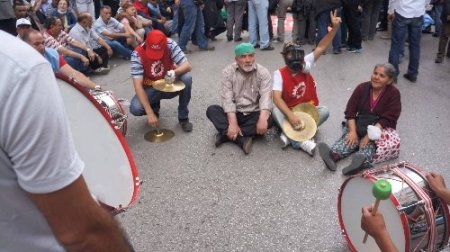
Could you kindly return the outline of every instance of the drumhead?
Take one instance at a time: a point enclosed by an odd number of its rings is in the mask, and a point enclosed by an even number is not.
[[[91,193],[95,196],[97,200],[106,205],[114,208],[114,212],[119,212],[134,203],[138,195],[139,181],[138,174],[134,160],[130,150],[121,132],[114,128],[111,117],[89,93],[81,86],[72,82],[66,77],[60,74],[56,74],[58,85],[60,89],[68,116],[73,139],[77,150],[81,158],[85,164],[83,175]]]
[[[363,240],[365,233],[361,228],[361,218],[362,214],[361,209],[374,204],[375,199],[372,195],[372,190],[375,179],[358,177],[348,178],[341,187],[338,202],[338,208],[340,225],[350,248],[353,251],[379,252],[380,250],[372,237],[369,236],[367,242],[363,245]],[[378,211],[383,214],[387,229],[389,232],[394,243],[397,247],[398,251],[405,251],[406,242],[407,238],[404,229],[404,223],[397,210],[398,201],[392,195],[389,199],[381,201],[379,206]]]

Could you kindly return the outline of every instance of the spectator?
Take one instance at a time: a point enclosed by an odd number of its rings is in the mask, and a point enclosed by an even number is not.
[[[25,32],[31,29],[31,23],[28,19],[24,18],[23,18],[16,20],[16,27],[17,35],[20,39],[22,37]]]
[[[94,1],[92,0],[74,0],[73,2],[75,6],[73,6],[77,16],[81,13],[85,12],[89,13],[92,17],[95,17],[95,10]]]
[[[383,3],[383,0],[372,0],[368,1],[363,1],[362,8],[363,12],[363,16],[361,32],[362,40],[365,41],[369,40],[373,40],[376,32],[376,28],[379,18],[380,11]]]
[[[445,1],[442,12],[440,18],[443,24],[440,36],[438,48],[438,52],[435,61],[437,63],[442,63],[446,51],[447,49],[447,58],[450,58],[450,42],[449,38],[450,34],[450,0],[445,0]]]
[[[243,18],[246,7],[247,1],[245,0],[225,0],[225,5],[227,12],[227,41],[232,41],[233,39],[233,25],[234,27],[234,41],[237,42],[242,40],[241,35],[243,22]]]
[[[205,4],[203,9],[202,12],[204,17],[205,23],[205,36],[213,41],[216,41],[215,37],[220,34],[224,32],[226,29],[225,21],[223,19],[220,14],[220,10],[223,8],[223,4],[222,0],[205,0]]]
[[[361,0],[343,0],[343,7],[344,19],[348,29],[347,50],[351,52],[360,53],[362,52],[362,44],[361,46],[362,40],[361,35],[360,16],[362,9],[361,4]]]
[[[261,48],[262,51],[274,50],[270,43],[269,29],[268,24],[268,0],[252,0],[248,2],[248,13],[249,33],[250,39],[249,37],[249,42],[256,48]]]
[[[298,1],[296,0],[279,0],[278,5],[277,9],[276,7],[276,12],[278,20],[277,27],[277,36],[276,40],[279,42],[284,42],[285,32],[285,21],[286,17],[287,9],[292,6],[294,1]],[[292,40],[295,41],[295,39],[298,35],[298,29],[297,24],[294,19],[294,23],[292,33]],[[295,11],[294,13],[293,17],[294,15],[295,17]]]
[[[11,1],[0,1],[0,30],[6,31],[7,32],[13,35],[16,35],[16,32],[14,28],[14,25],[16,21],[16,17],[14,11],[13,6]]]
[[[408,37],[409,47],[409,61],[407,73],[402,76],[413,83],[417,81],[420,57],[420,45],[422,24],[426,6],[429,2],[429,0],[418,0],[414,1],[404,0],[392,0],[389,2],[388,17],[392,22],[391,43],[391,47],[389,53],[389,61],[397,70],[397,74],[399,74],[399,66],[400,56],[404,49],[404,45],[407,37]]]
[[[95,55],[91,48],[90,48],[78,41],[69,36],[66,32],[62,30],[62,23],[60,19],[52,17],[47,19],[45,27],[44,36],[46,38],[52,37],[56,41],[59,46],[64,48],[68,51],[73,52],[72,54],[64,56],[65,61],[75,69],[81,72],[88,73],[88,67],[89,59],[94,59]],[[80,50],[71,50],[69,46],[79,49]],[[81,51],[84,51],[88,54],[85,56]],[[49,38],[46,42],[48,43]]]
[[[117,20],[121,22],[127,30],[129,30],[132,35],[131,37],[127,38],[127,44],[134,48],[135,47],[139,44],[143,42],[144,34],[145,36],[145,31],[143,27],[143,24],[140,18],[138,18],[136,10],[134,6],[130,3],[125,3],[121,8],[124,10],[119,14],[117,14]]]
[[[111,8],[105,4],[100,11],[100,16],[94,23],[94,31],[102,37],[106,42],[113,50],[114,52],[118,54],[122,57],[128,60],[130,58],[132,51],[126,43],[126,39],[132,36],[130,32],[126,28],[126,27],[114,18],[111,17]]]
[[[65,32],[69,32],[69,31],[76,23],[76,17],[73,13],[69,8],[69,4],[67,0],[59,0],[57,5],[57,9],[53,11],[52,16],[52,17],[56,17],[61,19],[63,27]]]
[[[205,35],[204,30],[205,24],[203,15],[200,6],[204,5],[202,0],[181,0],[180,7],[184,16],[184,21],[182,26],[178,44],[182,50],[186,53],[190,53],[191,51],[187,49],[187,44],[194,32],[195,40],[201,51],[210,51],[216,49],[213,47],[208,45],[208,41]]]
[[[84,44],[87,48],[91,48],[95,54],[94,59],[89,59],[89,67],[96,73],[102,74],[109,72],[110,68],[108,64],[109,60],[113,53],[112,48],[96,33],[92,29],[93,17],[88,13],[80,13],[77,20],[77,24],[72,28],[69,34],[70,36]],[[87,52],[83,55],[87,57]],[[80,53],[83,51],[79,50],[78,52]]]
[[[327,34],[328,30],[328,24],[331,22],[329,14],[331,10],[338,9],[338,14],[340,14],[340,10],[342,6],[341,0],[314,0],[313,3],[313,7],[316,11],[317,33],[316,41],[317,43],[322,40],[323,37]],[[341,54],[341,32],[337,31],[336,35],[333,39],[332,43],[333,49],[334,54]]]
[[[150,16],[156,19],[157,21],[160,25],[155,27],[156,29],[160,30],[169,37],[171,35],[172,25],[172,20],[168,19],[167,17],[162,15],[162,11],[161,9],[160,2],[157,0],[149,0],[147,6],[150,12]]]
[[[45,47],[44,42],[44,38],[42,34],[38,31],[34,30],[30,30],[24,34],[22,39],[31,46],[44,56],[51,65],[54,72],[60,72],[65,75],[74,80],[82,86],[89,89],[99,89],[101,87],[93,82],[82,73],[72,68],[70,65],[66,63],[63,57],[54,49]]]

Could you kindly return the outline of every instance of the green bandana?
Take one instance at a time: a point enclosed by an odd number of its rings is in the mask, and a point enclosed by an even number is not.
[[[235,54],[237,57],[246,54],[252,54],[256,51],[251,43],[241,43],[235,47]]]

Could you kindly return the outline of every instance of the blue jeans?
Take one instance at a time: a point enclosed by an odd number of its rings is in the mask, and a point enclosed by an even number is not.
[[[204,30],[204,20],[202,12],[198,6],[192,5],[181,5],[182,10],[184,15],[184,22],[179,39],[178,44],[182,50],[186,50],[187,43],[195,29],[195,37],[199,47],[202,48],[208,48],[208,42]]]
[[[67,64],[69,64],[71,67],[80,72],[86,72],[88,70],[88,66],[84,65],[80,59],[69,56],[65,56],[63,57]]]
[[[249,41],[253,46],[257,45],[259,41],[260,48],[265,48],[270,46],[270,42],[268,22],[268,0],[248,0],[248,26],[249,32],[250,38],[249,36]],[[259,33],[259,39],[257,38]]]
[[[330,11],[332,10],[327,10],[322,12],[317,15],[317,26],[318,30],[317,35],[317,45],[320,41],[328,32],[327,28],[331,21],[330,18]],[[339,50],[341,47],[341,34],[340,30],[338,30],[332,42],[333,48],[333,50]],[[340,10],[338,12],[340,15]]]
[[[329,118],[329,110],[327,107],[323,106],[318,106],[315,108],[317,108],[319,115],[319,120],[318,127]],[[274,107],[272,113],[272,115],[277,125],[281,128],[285,119],[283,112],[276,107]],[[290,143],[294,149],[300,149],[301,147],[302,142],[296,141],[288,137]]]
[[[416,78],[418,74],[419,63],[420,57],[420,51],[421,29],[423,21],[423,16],[419,17],[411,18],[406,18],[395,12],[395,17],[392,24],[391,41],[391,47],[389,53],[389,61],[397,70],[397,75],[399,72],[399,68],[398,68],[400,56],[404,49],[404,46],[407,33],[408,34],[409,46],[409,63],[407,72],[412,78]]]
[[[160,100],[165,99],[171,99],[179,95],[178,116],[178,120],[183,121],[187,120],[189,112],[188,107],[191,97],[192,82],[192,78],[189,73],[185,73],[178,78],[185,84],[185,88],[182,91],[170,93],[168,92],[162,92],[150,87],[145,88],[146,93],[149,100],[152,108],[155,113],[159,113],[160,107]],[[132,99],[130,103],[130,113],[137,116],[147,115],[138,97],[135,95]]]
[[[177,34],[178,32],[178,25],[179,13],[178,8],[180,7],[175,7],[173,10],[173,17],[172,21],[173,20],[171,29],[171,33],[173,34]]]
[[[116,40],[111,40],[105,39],[105,42],[112,48],[113,52],[118,54],[123,57],[129,59],[131,56],[132,50],[125,46],[123,44]]]
[[[435,4],[433,8],[433,18],[435,22],[435,33],[439,35],[441,34],[442,26],[441,14],[443,10],[443,4]]]

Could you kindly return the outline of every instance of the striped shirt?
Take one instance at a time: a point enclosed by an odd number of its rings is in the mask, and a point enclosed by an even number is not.
[[[167,38],[167,42],[168,46],[171,56],[172,61],[178,66],[182,64],[187,61],[187,59],[184,53],[181,49],[176,42],[169,38]],[[136,79],[140,79],[143,78],[144,74],[144,69],[139,55],[135,50],[131,55],[131,73],[132,77]]]

